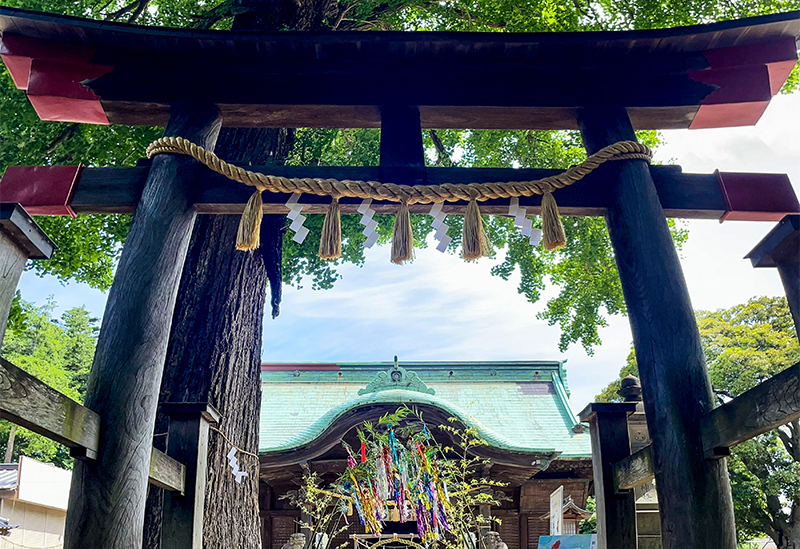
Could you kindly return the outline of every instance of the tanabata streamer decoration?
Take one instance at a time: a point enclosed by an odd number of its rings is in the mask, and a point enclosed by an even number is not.
[[[427,436],[410,438],[404,443],[397,438],[393,427],[389,424],[386,436],[374,441],[362,441],[359,459],[354,456],[352,450],[348,447],[348,465],[341,488],[345,496],[351,498],[361,523],[369,533],[381,533],[385,520],[416,521],[418,533],[423,543],[440,539],[449,528],[447,515],[450,508],[450,498],[439,468],[441,457],[435,444],[426,444]],[[422,435],[428,435],[425,428]]]

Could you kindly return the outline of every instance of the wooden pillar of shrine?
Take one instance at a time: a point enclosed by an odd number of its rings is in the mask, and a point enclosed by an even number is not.
[[[19,280],[28,259],[49,259],[54,251],[54,244],[20,205],[13,203],[1,203],[0,208],[0,345],[3,340],[12,302],[16,291]]]
[[[636,549],[637,543],[635,496],[632,489],[616,494],[612,470],[614,464],[631,454],[628,426],[628,416],[635,412],[637,404],[628,402],[622,403],[591,403],[579,415],[581,422],[587,422],[590,426],[594,488],[597,506],[597,527],[598,549]]]
[[[786,297],[799,339],[800,337],[800,215],[788,215],[782,219],[754,249],[747,256],[755,268],[773,267],[777,269],[785,290]]]
[[[652,445],[664,549],[675,549],[693,547],[708,549],[734,549],[737,545],[730,488],[725,460],[704,460],[699,419],[714,407],[710,383],[693,310],[679,261],[647,163],[639,160],[617,162],[605,168],[609,176],[606,221],[616,260],[631,326]],[[581,109],[578,114],[578,122],[587,152],[591,154],[614,142],[637,139],[624,107],[593,107]]]
[[[165,549],[203,549],[203,537],[204,512],[208,465],[208,443],[210,426],[219,422],[220,414],[212,405],[202,402],[163,403],[162,410],[169,418],[169,424],[167,436],[167,455],[186,465],[185,493],[164,492],[161,547]]]
[[[65,549],[134,549],[142,546],[144,515],[151,456],[151,445],[165,357],[178,286],[195,217],[193,206],[194,182],[199,164],[186,156],[160,155],[154,159],[126,241],[108,298],[88,386],[86,406],[100,415],[101,425],[97,461],[75,462],[66,521]],[[173,105],[165,136],[181,136],[213,151],[221,125],[218,109],[213,105],[186,103]]]

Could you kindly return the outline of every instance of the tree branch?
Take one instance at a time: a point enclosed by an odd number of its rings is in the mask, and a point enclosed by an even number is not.
[[[134,1],[111,13],[106,16],[106,20],[111,21],[115,21],[117,20],[127,13],[134,11],[140,0],[134,0]]]
[[[61,132],[55,137],[46,150],[46,154],[49,155],[53,153],[60,144],[69,139],[73,137],[79,128],[79,124],[69,124],[64,126]]]
[[[435,131],[432,128],[429,132],[436,150],[437,154],[436,166],[444,164],[446,167],[450,167],[454,166],[454,163],[447,152],[441,140]]]
[[[140,0],[136,9],[132,14],[127,21],[128,23],[132,23],[138,19],[147,7],[150,0]]]
[[[789,530],[782,504],[779,497],[776,495],[765,495],[767,507],[770,517],[769,524],[777,535],[777,539],[771,535],[777,546],[781,546],[779,539],[785,539],[789,533]]]
[[[338,29],[345,17],[348,12],[356,6],[357,6],[359,2],[355,2],[341,10],[336,22],[332,27],[334,31]]]
[[[800,435],[800,421],[796,420],[779,427],[777,430],[779,436],[786,450],[796,462],[800,462]]]

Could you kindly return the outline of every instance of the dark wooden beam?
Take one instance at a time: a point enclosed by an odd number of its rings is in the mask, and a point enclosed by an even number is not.
[[[798,337],[800,338],[800,215],[787,215],[778,224],[746,257],[750,259],[754,268],[776,267],[781,278]]]
[[[686,174],[677,166],[651,166],[650,170],[664,213],[670,217],[701,219],[720,219],[729,212],[719,177],[715,174]],[[149,161],[138,167],[122,168],[85,168],[80,172],[70,204],[71,209],[78,214],[101,213],[132,213],[136,207],[149,170]],[[201,170],[194,183],[198,193],[194,198],[196,212],[206,214],[232,214],[241,213],[253,190],[208,170]],[[609,174],[613,175],[613,166],[605,166],[573,185],[555,192],[561,214],[567,215],[594,216],[604,215],[609,201]],[[425,184],[534,180],[561,173],[561,170],[541,169],[461,168],[429,168],[425,169]],[[380,168],[265,166],[249,166],[252,171],[290,177],[312,177],[363,180],[381,180]],[[0,194],[24,200],[29,194],[29,185],[47,169],[13,166],[7,168],[0,183]],[[781,174],[751,174],[749,182],[763,193],[786,198],[779,207],[791,211],[797,201],[788,177]],[[289,210],[284,206],[290,195],[264,193],[264,211],[268,214],[285,214]],[[305,195],[300,200],[305,205],[304,212],[324,214],[330,201],[328,197]],[[481,202],[481,213],[507,215],[509,201],[504,199]],[[541,197],[520,198],[520,205],[527,208],[532,215],[539,212]],[[361,200],[344,198],[340,200],[342,213],[354,215]],[[375,201],[372,207],[379,213],[396,213],[397,203]],[[463,214],[467,203],[456,202],[444,205],[446,213]],[[431,205],[410,205],[411,213],[428,213]],[[773,219],[779,213],[764,211],[761,219]],[[34,206],[28,206],[35,215],[38,211]]]
[[[732,400],[704,415],[701,421],[702,440],[705,457],[709,459],[723,457],[729,454],[729,448],[758,435],[800,418],[800,362],[756,386]]]
[[[149,475],[149,483],[168,492],[173,492],[183,496],[186,488],[186,466],[182,463],[174,459],[156,448],[152,448]]]
[[[699,333],[683,274],[653,179],[645,161],[629,161],[614,166],[606,218],[632,331],[653,455],[662,527],[664,549],[699,547],[706,549],[735,549],[737,545],[731,494],[724,461],[707,461],[703,456],[700,424],[702,416],[713,408],[713,398]],[[582,137],[588,153],[593,153],[605,146],[621,140],[636,140],[635,134],[624,108],[610,106],[582,109],[579,115]]]
[[[9,235],[24,252],[28,259],[50,259],[55,249],[55,245],[30,216],[18,203],[0,203],[0,231]]]
[[[91,463],[79,462],[75,464],[66,521],[65,549],[101,547],[108,549],[128,549],[142,546],[145,503],[151,458],[151,446],[161,381],[178,285],[195,217],[190,197],[198,164],[190,159],[163,154],[154,160],[125,243],[107,303],[88,385],[86,406],[99,414],[103,425],[99,443],[98,460]],[[221,125],[217,109],[212,105],[181,103],[174,107],[165,135],[182,136],[213,150]]]
[[[85,459],[96,459],[99,445],[100,417],[96,413],[67,397],[4,359],[0,358],[0,417],[1,417],[71,448],[72,455]]]
[[[633,489],[654,479],[654,474],[653,461],[651,448],[649,445],[623,459],[613,465],[613,475],[615,492],[619,492]]]
[[[424,128],[575,129],[575,106],[613,102],[629,107],[640,128],[729,126],[755,123],[797,59],[795,41],[800,31],[797,15],[790,13],[691,27],[631,31],[552,33],[478,33],[351,32],[323,33],[302,32],[250,33],[143,27],[0,8],[0,32],[3,36],[3,52],[16,85],[24,89],[42,119],[91,123],[157,124],[166,121],[168,105],[188,97],[217,104],[230,126],[312,127],[317,126],[378,127],[378,108],[386,104],[419,106]]]
[[[595,495],[597,508],[598,549],[637,549],[637,540],[635,498],[633,491],[620,492],[615,487],[614,464],[630,455],[630,444],[627,420],[628,416],[635,412],[637,404],[634,402],[626,403],[594,403],[587,406],[579,415],[581,422],[588,422],[590,426]]]
[[[727,210],[718,180],[713,174],[683,174],[678,166],[652,166],[667,211],[675,217],[720,219]],[[76,213],[124,213],[132,211],[137,201],[137,197],[148,168],[88,168],[83,171],[72,201],[72,206]],[[198,213],[215,214],[240,214],[253,191],[249,188],[205,169],[196,184],[200,191],[195,206]],[[602,168],[580,182],[556,192],[560,212],[566,215],[604,215],[607,200],[606,169]],[[427,184],[533,180],[561,173],[562,170],[530,169],[460,168],[429,168],[425,170]],[[330,167],[256,166],[249,169],[254,171],[289,177],[313,177],[361,180],[381,180],[380,167],[356,168]],[[270,214],[285,214],[289,210],[284,206],[290,195],[264,193],[264,212]],[[305,195],[300,200],[305,205],[304,212],[324,214],[330,201],[330,197]],[[491,200],[481,203],[481,212],[488,214],[508,214],[508,200]],[[361,200],[342,198],[339,203],[342,213],[354,215]],[[520,205],[535,214],[541,206],[541,196],[520,199]],[[372,207],[379,213],[396,213],[398,203],[375,201]],[[447,203],[443,209],[448,213],[463,214],[467,203]],[[428,213],[430,205],[410,205],[411,213]],[[776,180],[777,184],[783,186],[785,182]],[[13,177],[13,169],[8,173]]]

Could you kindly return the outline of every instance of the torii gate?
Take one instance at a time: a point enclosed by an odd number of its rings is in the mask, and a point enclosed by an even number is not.
[[[700,26],[650,31],[529,34],[491,33],[275,33],[259,34],[142,27],[0,8],[3,60],[19,88],[24,89],[41,119],[102,124],[162,124],[167,136],[182,136],[212,151],[220,127],[381,127],[381,166],[372,168],[253,167],[254,171],[295,176],[388,181],[405,184],[532,180],[553,173],[545,170],[425,168],[420,128],[579,129],[589,154],[618,141],[635,141],[634,128],[705,128],[755,124],[796,64],[800,11]],[[140,546],[156,406],[177,287],[195,214],[241,213],[251,191],[211,173],[183,156],[161,155],[134,168],[9,168],[0,185],[0,201],[21,203],[32,214],[136,212],[107,303],[85,406],[100,415],[99,443],[74,468],[65,547],[131,548]],[[632,159],[602,168],[580,183],[554,193],[565,215],[605,215],[613,246],[633,333],[649,422],[665,548],[733,549],[736,545],[731,497],[724,460],[704,459],[700,419],[714,407],[694,314],[664,216],[775,221],[800,208],[786,176],[730,174],[694,175]],[[268,195],[263,208],[266,213],[286,213],[287,195]],[[507,200],[482,202],[483,213],[507,214]],[[540,213],[540,196],[519,199],[530,214]],[[321,211],[328,199],[303,196],[311,213]],[[341,211],[353,214],[359,201],[341,199]],[[465,213],[466,201],[444,206],[447,213]],[[396,204],[375,202],[377,212],[396,212]],[[197,508],[188,513],[197,528]]]

